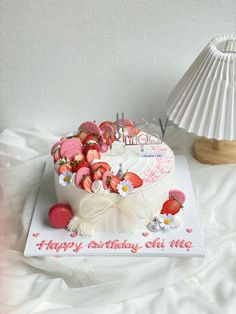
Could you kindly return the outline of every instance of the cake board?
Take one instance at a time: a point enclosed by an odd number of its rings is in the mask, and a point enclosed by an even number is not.
[[[175,178],[176,182],[175,188],[181,189],[186,195],[186,200],[184,207],[179,216],[181,220],[181,227],[177,229],[171,229],[167,231],[150,232],[146,226],[138,232],[128,233],[93,233],[92,236],[81,236],[75,233],[72,233],[65,229],[59,229],[53,228],[49,225],[48,216],[48,212],[51,206],[56,202],[56,198],[54,186],[53,165],[50,157],[46,164],[43,177],[40,188],[27,238],[24,254],[26,256],[71,256],[108,255],[139,256],[143,256],[202,257],[204,256],[204,248],[202,232],[195,199],[187,161],[184,156],[175,156],[176,166]]]

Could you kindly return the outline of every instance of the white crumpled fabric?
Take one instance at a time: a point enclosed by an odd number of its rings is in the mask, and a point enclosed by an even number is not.
[[[183,154],[188,157],[196,198],[199,205],[200,218],[203,227],[206,252],[205,258],[129,257],[45,257],[23,257],[23,251],[45,162],[52,143],[58,139],[56,135],[34,129],[21,130],[23,129],[5,130],[0,135],[0,243],[1,247],[0,258],[0,313],[25,314],[40,313],[55,314],[126,313],[130,314],[169,313],[193,314],[214,313],[235,313],[236,305],[236,165],[217,166],[203,165],[194,160],[191,154],[191,146],[195,137],[180,130],[170,128],[167,132],[167,142],[173,149],[176,154]]]

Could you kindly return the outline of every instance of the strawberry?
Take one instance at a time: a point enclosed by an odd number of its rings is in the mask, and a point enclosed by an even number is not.
[[[99,143],[98,135],[96,134],[88,134],[84,140],[83,143],[85,145],[88,143],[94,143],[94,141],[96,145],[97,144]]]
[[[69,150],[65,152],[63,157],[65,157],[70,160],[74,160],[74,156],[82,154],[80,155],[84,155],[80,152],[82,151],[77,149],[72,149],[70,150]]]
[[[112,176],[110,179],[110,181],[109,186],[113,192],[118,193],[117,185],[120,183],[121,179],[115,176]]]
[[[102,178],[103,186],[106,191],[108,188],[109,183],[110,185],[111,178],[113,175],[113,173],[111,171],[107,171],[103,174]]]
[[[134,173],[130,172],[126,172],[124,176],[124,180],[129,181],[131,182],[134,188],[136,188],[142,186],[143,182],[143,181],[139,176]]]
[[[107,132],[107,131],[103,133],[103,137],[105,142],[108,146],[112,146],[111,145],[116,139],[115,134],[110,132]]]
[[[78,153],[73,157],[73,161],[78,162],[84,160],[85,157],[83,153],[80,152]]]
[[[55,163],[61,158],[60,154],[60,150],[58,148],[53,154],[54,163]]]
[[[89,144],[85,145],[85,146],[83,150],[83,154],[86,155],[89,150],[97,150],[98,153],[99,151],[100,150],[98,145],[96,144]]]
[[[90,175],[91,172],[89,168],[85,167],[81,167],[77,172],[75,178],[75,182],[77,186],[79,186],[84,176],[89,175]]]
[[[176,200],[172,199],[168,199],[170,200],[165,201],[162,207],[161,214],[170,214],[174,215],[179,212],[179,210],[183,207],[181,203]]]
[[[74,165],[72,167],[72,172],[77,172],[80,168],[85,167],[89,168],[90,167],[89,163],[85,160],[82,160],[82,161],[74,163]]]
[[[105,121],[103,122],[99,125],[100,129],[104,132],[108,132],[113,133],[115,132],[115,129],[113,123],[109,121]]]
[[[100,159],[101,157],[100,158],[100,153],[95,149],[89,149],[86,155],[86,160],[90,163],[95,159]]]
[[[72,171],[72,165],[71,167],[70,163],[67,163],[60,165],[58,169],[58,173],[59,175],[63,173],[64,172],[68,171]]]
[[[92,185],[92,180],[91,175],[86,175],[84,176],[83,177],[81,183],[81,188],[87,191],[88,192],[92,193],[91,187]]]
[[[102,178],[103,173],[99,170],[102,168],[98,168],[92,175],[92,177],[94,181],[97,180],[101,180]],[[104,167],[103,169],[105,170]]]
[[[96,171],[99,167],[101,167],[105,168],[106,171],[110,171],[111,169],[110,165],[106,162],[98,162],[94,163],[91,167],[92,171]]]

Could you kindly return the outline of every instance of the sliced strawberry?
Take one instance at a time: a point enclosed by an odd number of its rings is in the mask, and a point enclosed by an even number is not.
[[[97,159],[100,159],[101,157],[99,152],[95,149],[92,149],[88,150],[88,151],[86,155],[86,159],[90,164],[93,160]]]
[[[83,142],[88,135],[88,133],[84,131],[80,131],[78,135],[77,134],[78,138],[81,140],[82,144]]]
[[[142,186],[143,182],[143,181],[137,174],[130,172],[126,172],[124,176],[124,180],[129,181],[131,182],[134,188],[136,188]]]
[[[88,162],[84,160],[81,161],[77,163],[77,162],[73,165],[72,170],[72,172],[77,172],[80,168],[85,167],[89,168],[90,166]]]
[[[53,154],[54,163],[55,163],[61,158],[60,154],[60,150],[58,148]]]
[[[113,123],[109,121],[105,121],[103,122],[99,125],[100,129],[104,132],[114,133],[115,131],[115,129]]]
[[[94,173],[93,171],[92,177],[94,181],[97,180],[101,180],[102,179],[102,175],[103,175],[102,171],[99,170],[102,168],[97,169]],[[104,167],[103,169],[105,170]]]
[[[92,143],[99,144],[99,138],[97,134],[88,134],[84,140],[83,143],[85,145],[88,143]]]
[[[112,176],[110,179],[110,181],[109,186],[113,192],[118,193],[117,185],[120,183],[121,179],[115,176]]]
[[[79,186],[83,178],[83,176],[90,175],[91,172],[89,168],[85,167],[81,167],[77,172],[75,178],[75,182],[77,186]]]
[[[92,180],[91,175],[85,175],[82,179],[81,184],[81,188],[85,190],[90,193],[92,193],[92,189],[91,188],[92,184]]]
[[[176,200],[172,199],[168,199],[170,200],[165,201],[162,207],[161,214],[169,214],[174,215],[178,213],[182,207],[183,207],[181,203]]]
[[[110,132],[104,132],[103,135],[104,140],[107,145],[110,146],[116,139],[115,134]]]
[[[85,157],[83,153],[80,152],[78,153],[73,157],[73,161],[78,162],[84,160]]]
[[[110,171],[111,169],[110,165],[106,162],[98,162],[94,163],[91,167],[92,171],[96,171],[97,169],[101,167],[105,168],[106,171]]]
[[[96,144],[89,144],[85,145],[85,146],[83,150],[83,154],[86,155],[89,150],[97,150],[99,153],[100,149],[99,146]]]
[[[59,175],[63,173],[64,172],[68,171],[72,171],[72,167],[69,163],[65,163],[67,164],[60,165],[58,169],[58,173]]]
[[[65,157],[70,160],[74,160],[74,156],[81,154],[84,155],[80,152],[82,151],[77,149],[72,149],[67,151],[66,151],[64,155],[64,157]]]
[[[113,177],[113,173],[111,171],[107,171],[103,174],[102,178],[103,186],[106,191],[109,187],[110,181],[111,181],[111,177]]]

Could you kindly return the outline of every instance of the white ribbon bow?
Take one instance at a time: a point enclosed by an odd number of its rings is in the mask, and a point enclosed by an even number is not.
[[[82,235],[89,235],[93,230],[100,231],[127,232],[144,226],[148,218],[148,210],[144,196],[142,191],[136,191],[125,197],[121,197],[120,195],[111,193],[107,195],[98,196],[95,194],[89,194],[82,198],[79,205],[78,216],[75,220],[79,223],[79,228],[77,226],[77,232],[79,230]],[[71,227],[70,230],[76,231],[71,224],[67,227]]]

